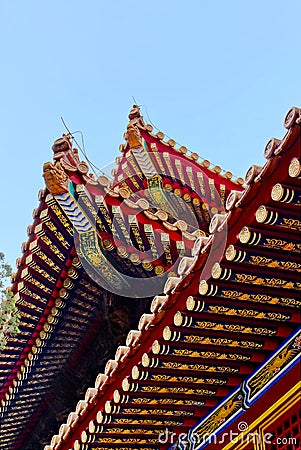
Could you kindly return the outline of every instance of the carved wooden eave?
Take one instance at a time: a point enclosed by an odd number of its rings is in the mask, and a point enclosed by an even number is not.
[[[286,115],[285,124],[288,130],[285,136],[266,151],[267,161],[263,167],[249,170],[247,176],[248,185],[243,193],[232,195],[228,202],[228,212],[225,217],[212,217],[212,236],[198,238],[192,254],[179,268],[179,276],[172,277],[166,283],[163,296],[154,297],[149,314],[142,314],[137,331],[132,330],[123,346],[108,363],[104,375],[100,374],[93,389],[87,391],[84,403],[79,402],[76,409],[44,450],[78,450],[119,447],[144,449],[167,448],[159,443],[158,436],[167,428],[178,435],[195,429],[201,436],[217,431],[222,421],[230,421],[252,401],[252,396],[261,394],[278,377],[284,376],[288,367],[292,367],[293,383],[297,383],[295,365],[301,347],[299,334],[300,278],[300,109],[294,108]],[[217,258],[218,250],[223,243],[225,251]],[[248,399],[246,385],[254,390]]]
[[[182,147],[177,149],[174,140],[164,141],[163,133],[152,134],[151,126],[145,125],[136,105],[130,113],[130,126],[136,134],[131,143],[141,145],[139,134],[146,141],[161,146],[162,153],[175,152],[184,156],[199,172],[201,168],[220,185],[229,182],[224,214],[211,215],[206,233],[199,229],[192,233],[182,221],[171,220],[165,210],[152,208],[147,197],[131,198],[125,190],[102,175],[96,180],[89,176],[87,163],[81,162],[67,135],[54,143],[54,162],[45,164],[45,181],[48,188],[39,193],[39,205],[33,212],[33,224],[28,227],[28,241],[22,245],[23,255],[18,259],[12,287],[21,313],[21,335],[16,339],[10,339],[6,352],[0,355],[1,408],[0,449],[41,448],[42,443],[31,444],[37,435],[48,435],[41,427],[47,425],[51,410],[57,411],[55,422],[62,424],[44,450],[79,450],[120,447],[146,449],[158,449],[158,433],[167,427],[177,434],[187,432],[208,417],[220,417],[217,402],[229,401],[229,405],[240,406],[241,398],[231,399],[231,393],[253,376],[266,359],[276,358],[285,339],[294,337],[300,320],[297,309],[299,301],[300,246],[299,242],[300,176],[300,109],[292,108],[284,121],[288,131],[282,140],[269,141],[265,153],[268,162],[262,167],[252,167],[246,176],[247,187],[243,190],[240,183],[232,183],[230,175],[204,161],[199,164],[196,156]],[[122,222],[140,210],[138,224],[152,225],[168,236],[173,244],[174,259],[178,253],[177,242],[184,242],[186,252],[175,272],[165,281],[164,294],[155,297],[148,312],[147,303],[108,295],[82,268],[74,243],[74,220],[63,197],[71,193],[76,207],[82,211],[82,204],[88,208],[81,218],[80,226],[88,226],[93,216],[96,232],[110,231],[102,236],[103,250],[116,253],[121,262],[131,254],[126,270],[162,273],[161,263],[154,266],[143,260],[143,254],[129,246],[113,245],[111,221],[113,216]],[[66,411],[56,407],[77,377],[82,381],[91,376],[89,363],[95,361],[95,386],[90,378],[88,388],[79,382],[77,398],[81,398],[66,420]],[[131,151],[127,141],[119,167],[130,160]],[[182,197],[186,194],[181,185],[170,187]],[[112,340],[115,339],[106,355],[104,341]],[[120,203],[125,205],[125,214],[119,218]],[[101,221],[92,211],[102,210]],[[137,239],[146,237],[141,226]],[[103,367],[97,371],[98,357]],[[110,327],[105,328],[107,321],[108,310]],[[137,329],[132,328],[138,316]],[[136,222],[131,224],[137,232]]]
[[[235,189],[238,193],[243,191],[243,182],[241,178],[233,182],[231,172],[223,170],[218,166],[211,167],[210,161],[205,160],[201,161],[198,155],[194,152],[190,152],[186,147],[178,146],[173,139],[166,140],[163,132],[152,133],[153,129],[152,125],[145,123],[138,107],[135,104],[129,116],[129,122],[125,136],[126,143],[119,146],[123,156],[116,158],[117,167],[112,171],[113,180],[111,184],[115,186],[122,196],[128,198],[136,195],[147,200],[151,207],[163,212],[169,216],[174,217],[169,227],[170,231],[174,221],[184,218],[188,226],[188,233],[192,230],[196,232],[208,233],[211,219],[216,213],[225,214],[225,203],[228,196]],[[147,212],[150,218],[152,213]],[[190,220],[192,216],[195,220]]]

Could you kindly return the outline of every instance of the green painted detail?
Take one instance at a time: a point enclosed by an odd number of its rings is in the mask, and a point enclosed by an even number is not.
[[[97,234],[94,230],[83,232],[79,233],[79,239],[80,251],[82,255],[89,265],[91,265],[95,271],[109,286],[113,286],[116,290],[121,290],[130,286],[125,281],[123,277],[114,269],[107,259],[103,253],[99,243],[99,238]]]
[[[147,179],[148,186],[150,194],[152,199],[156,204],[157,205],[161,207],[166,206],[166,198],[162,189],[161,178],[159,175],[154,175],[154,176]]]
[[[162,188],[161,178],[158,174],[154,176],[147,179],[148,186],[151,198],[157,207],[167,212],[175,218],[179,217],[172,203],[172,201],[169,201],[165,194],[164,190]]]
[[[69,192],[74,198],[75,196],[75,192],[74,185],[72,181],[69,181]]]

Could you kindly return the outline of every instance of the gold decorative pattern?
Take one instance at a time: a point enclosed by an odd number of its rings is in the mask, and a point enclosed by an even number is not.
[[[155,242],[153,227],[151,224],[144,224],[144,232],[150,246],[150,251],[151,249],[153,259],[155,260],[159,258],[159,256]]]
[[[34,271],[38,273],[44,278],[48,281],[53,284],[56,282],[56,278],[52,276],[39,265],[34,261],[32,259],[29,263],[28,261],[28,266],[31,267]]]
[[[172,167],[169,154],[168,152],[164,152],[163,155],[163,157],[165,161],[169,171],[169,173],[172,179],[176,179],[175,174]]]
[[[204,216],[206,222],[209,223],[210,223],[211,218],[209,212],[209,207],[207,203],[203,202],[202,205],[202,212]]]
[[[283,368],[291,361],[300,353],[300,348],[294,344],[296,342],[291,342],[281,350],[271,361],[266,364],[248,381],[248,385],[251,391],[251,395],[254,396],[258,392]],[[295,341],[298,339],[296,337]]]
[[[266,294],[261,294],[247,293],[236,290],[235,291],[231,290],[222,290],[221,293],[222,297],[235,299],[243,301],[253,301],[261,303],[277,304],[281,304],[289,306],[301,306],[301,301],[297,299],[282,297],[276,297]]]
[[[210,197],[212,202],[215,202],[215,187],[214,180],[211,178],[209,178],[209,183],[210,193]]]
[[[115,236],[120,240],[121,240],[119,235],[113,222],[110,216],[107,208],[105,204],[105,201],[103,196],[96,196],[95,199],[97,205],[102,216],[103,216],[109,227],[114,236]]]
[[[294,289],[297,287],[295,283],[291,281],[289,281],[282,279],[276,278],[258,277],[255,275],[241,273],[237,273],[236,272],[234,281],[240,283],[245,283],[249,284],[266,286],[275,288]]]
[[[225,197],[226,193],[226,188],[224,184],[220,184],[220,188],[219,186],[220,191],[220,195],[222,204],[225,205],[226,199]]]
[[[175,165],[180,178],[182,184],[185,185],[185,181],[182,165],[180,160],[176,159],[175,161]]]
[[[43,314],[44,308],[38,306],[36,302],[34,304],[27,301],[23,298],[21,298],[19,294],[18,298],[17,295],[15,296],[16,302],[17,304],[21,304],[27,308],[28,308],[31,310],[36,310],[34,311],[41,314],[42,312]],[[6,348],[9,348],[7,345]],[[46,303],[46,300],[45,301]]]
[[[80,250],[89,263],[106,282],[118,289],[125,287],[125,282],[121,276],[107,264],[107,262],[99,247],[97,235],[95,231],[88,231],[79,233],[80,243]]]
[[[287,228],[295,229],[299,231],[301,230],[301,221],[297,219],[289,218],[283,218],[283,223],[278,226],[280,226],[289,227]]]
[[[264,242],[264,247],[280,250],[294,251],[300,253],[301,251],[301,244],[294,244],[296,243],[286,241],[282,239],[271,238],[267,238],[265,244]]]
[[[162,183],[161,176],[159,175],[155,175],[147,179],[148,187],[152,201],[155,203],[156,207],[173,214],[174,217],[176,217],[176,212],[173,207],[173,205],[169,202],[168,201],[162,188]]]
[[[134,174],[138,176],[141,179],[139,180],[143,180],[144,177],[141,171],[136,163],[135,159],[131,151],[130,151],[128,156],[127,157],[128,162],[129,162],[133,169]]]
[[[179,370],[196,371],[218,372],[219,373],[238,373],[239,371],[239,366],[235,367],[221,366],[217,365],[217,366],[202,364],[189,364],[177,362],[169,361],[163,361],[161,367],[165,369]]]
[[[142,393],[143,392],[157,393],[164,394],[176,394],[193,395],[208,396],[212,396],[216,395],[217,390],[191,388],[185,387],[168,387],[164,386],[164,387],[154,385],[151,385],[147,386],[141,386]],[[192,381],[195,377],[187,377],[185,378],[190,378]],[[175,378],[176,377],[171,377],[171,380]],[[197,381],[201,380],[196,378]]]
[[[152,429],[142,428],[130,428],[111,426],[106,426],[102,432],[108,432],[112,434],[125,434],[123,435],[132,434],[148,434],[159,435],[160,432],[162,432],[162,428],[158,429],[155,428],[151,430]]]
[[[212,338],[200,336],[190,335],[186,336],[185,337],[185,342],[190,343],[196,343],[205,345],[209,344],[211,345],[236,347],[249,348],[261,348],[263,347],[263,343],[251,341],[237,340],[222,338]]]
[[[209,305],[208,308],[208,312],[216,314],[237,315],[242,317],[246,317],[260,319],[269,319],[285,321],[289,320],[291,317],[291,315],[271,312],[259,311],[253,309],[239,308],[231,308],[223,306],[218,306],[220,305],[215,306]]]
[[[189,180],[189,184],[191,188],[192,188],[194,192],[196,188],[195,187],[194,179],[193,174],[193,170],[191,166],[187,166],[186,168],[186,172],[188,176]]]
[[[165,170],[163,165],[161,159],[160,155],[157,149],[157,147],[155,143],[153,143],[151,144],[152,154],[154,155],[157,162],[158,166],[160,170],[160,175],[161,175],[165,174]]]
[[[44,220],[43,222],[48,229],[50,230],[50,235],[52,235],[53,234],[56,238],[62,245],[62,246],[68,250],[71,246],[70,243],[69,243],[58,229],[54,223],[49,219],[50,220]]]
[[[44,234],[40,237],[40,238],[52,252],[55,255],[62,261],[66,260],[65,259],[65,256],[51,240],[49,237]]]
[[[301,272],[301,264],[296,262],[276,260],[274,259],[258,255],[250,255],[250,259],[248,262],[251,264],[273,268],[275,268],[287,270],[291,270],[299,272]]]
[[[138,192],[140,190],[140,186],[135,177],[133,176],[128,168],[125,168],[124,170],[128,178],[128,179],[125,180],[126,186],[128,186],[128,182],[131,182],[135,187]],[[129,186],[128,189],[130,189]]]
[[[129,443],[127,444],[157,444],[157,438],[152,438],[148,437],[147,439],[139,438],[131,438],[124,436],[126,437],[118,437],[120,438],[114,437],[102,437],[99,443],[108,444],[106,443],[113,444],[116,450],[116,444]],[[103,448],[102,447],[98,447],[94,450],[103,450]],[[120,446],[118,445],[117,449],[120,449]],[[139,445],[139,450],[141,449],[140,445]],[[129,450],[127,449],[129,448],[125,447],[126,450]]]
[[[129,221],[131,229],[135,238],[137,244],[140,251],[144,253],[145,249],[143,242],[138,225],[137,221],[137,217],[134,215],[130,215],[129,217]]]
[[[123,418],[116,417],[112,417],[112,419],[111,423],[122,424],[144,425],[149,425],[156,426],[160,425],[169,426],[179,426],[183,424],[183,420],[176,420],[176,418],[173,420],[168,420],[162,419],[164,420],[156,419],[149,419],[143,418],[139,419],[135,418],[131,418],[121,417]]]
[[[123,219],[121,215],[121,211],[119,206],[112,206],[112,210],[114,217],[114,221],[115,219],[120,228],[122,233],[125,240],[128,245],[132,245],[131,237],[130,236],[126,226]]]
[[[199,184],[201,195],[204,197],[206,197],[206,194],[204,186],[204,182],[203,173],[201,172],[197,172],[197,177]]]
[[[150,413],[154,415],[165,415],[169,416],[174,414],[174,410],[158,409],[145,409],[135,408],[124,408],[122,411],[123,414],[134,415],[149,415]],[[193,416],[194,412],[193,411],[179,410],[178,412],[177,410],[177,415],[182,416]]]
[[[26,295],[30,298],[34,299],[43,304],[47,304],[48,300],[30,289],[29,287],[25,287],[24,283],[19,283],[18,289],[19,287],[19,292]]]
[[[178,383],[184,383],[203,384],[222,385],[226,384],[227,380],[224,378],[220,378],[200,377],[200,378],[192,376],[175,375],[163,374],[150,373],[148,379],[152,381],[165,381]],[[147,391],[148,387],[146,386],[141,386],[142,390],[146,389]]]
[[[205,402],[193,399],[195,400],[190,400],[183,398],[184,399],[164,398],[160,398],[159,403],[160,401],[160,405],[164,405],[191,406],[203,406]],[[152,399],[147,397],[140,397],[138,398],[132,398],[131,401],[132,404],[142,404],[157,405],[158,403],[158,399],[156,398]]]
[[[277,334],[277,328],[260,327],[250,326],[248,327],[243,325],[235,324],[220,323],[205,321],[198,321],[196,324],[197,328],[206,329],[231,332],[239,333],[243,333],[258,334],[271,336]]]
[[[94,207],[86,195],[81,195],[80,197],[82,201],[92,215],[96,223],[101,231],[106,231],[105,227],[103,223],[98,216],[98,215]]]
[[[209,436],[215,432],[220,426],[224,422],[242,407],[242,400],[237,392],[235,393],[225,402],[212,414],[202,422],[198,426],[193,429],[193,433],[198,435],[200,438],[200,442],[202,442],[202,436]]]
[[[225,353],[210,351],[200,351],[185,349],[172,349],[174,350],[168,355],[172,356],[186,356],[191,357],[200,358],[231,360],[236,360],[247,361],[251,359],[251,355],[243,355],[235,353]]]
[[[68,233],[71,237],[72,235],[73,237],[74,231],[73,227],[70,222],[66,217],[60,206],[58,205],[54,199],[51,199],[53,200],[48,202],[47,201],[48,205],[62,224],[64,228]]]
[[[129,447],[127,446],[124,447],[124,446],[119,445],[118,448],[118,450],[129,450]],[[144,446],[139,445],[139,450],[150,450],[150,447],[148,446],[144,447]],[[106,450],[116,450],[115,444],[113,447],[106,447]],[[92,450],[105,450],[101,447],[96,447]],[[75,450],[77,450],[76,448]]]
[[[24,279],[41,290],[41,291],[45,293],[50,294],[52,293],[52,290],[49,288],[43,283],[28,273],[26,274],[24,274]],[[27,270],[28,272],[28,268],[23,270]]]

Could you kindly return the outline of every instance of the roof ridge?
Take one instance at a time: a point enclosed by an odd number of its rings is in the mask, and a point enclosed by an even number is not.
[[[138,128],[146,131],[151,137],[160,141],[164,145],[181,154],[188,159],[193,161],[201,167],[204,167],[212,172],[232,181],[237,184],[243,185],[244,181],[242,177],[238,177],[234,180],[232,179],[233,175],[231,171],[227,170],[216,164],[211,162],[206,158],[191,150],[178,142],[162,131],[152,123],[148,117],[150,123],[145,123],[144,118],[140,113],[140,107],[134,104],[129,114],[129,123],[127,127],[138,127]],[[128,148],[127,132],[124,137],[127,142],[119,145],[119,152],[124,153]],[[154,127],[157,131],[157,134],[153,133]],[[166,136],[169,140],[164,140]],[[201,159],[201,161],[197,160]]]

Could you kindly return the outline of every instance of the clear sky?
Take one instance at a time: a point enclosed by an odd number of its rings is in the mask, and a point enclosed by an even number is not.
[[[27,225],[32,223],[32,210],[38,205],[37,192],[43,186],[42,167],[44,162],[52,159],[51,143],[65,131],[59,117],[63,116],[71,131],[83,130],[88,157],[100,167],[110,164],[117,155],[134,95],[139,105],[146,105],[151,121],[165,133],[193,151],[239,176],[244,176],[250,164],[264,164],[263,149],[270,136],[281,138],[284,134],[283,119],[290,106],[301,106],[300,85],[301,64],[300,51],[300,31],[301,1],[257,0],[224,1],[182,0],[92,0],[10,1],[0,0],[1,70],[0,74],[1,178],[1,220],[0,247],[13,267],[20,252],[20,244],[27,239],[26,232]]]

